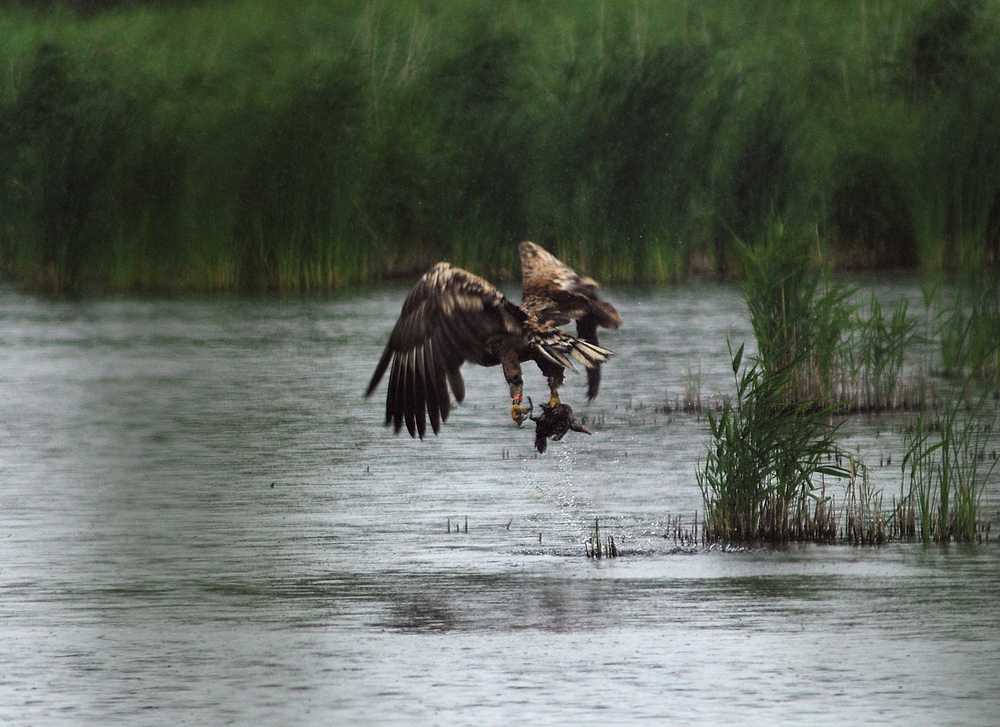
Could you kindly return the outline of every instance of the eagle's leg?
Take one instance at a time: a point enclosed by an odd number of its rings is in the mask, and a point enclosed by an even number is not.
[[[563,375],[561,370],[559,374],[560,375],[547,377],[550,390],[550,395],[549,406],[554,407],[560,404],[560,398],[558,393],[558,389],[563,382]]]
[[[549,407],[554,407],[560,405],[560,399],[558,391],[559,387],[563,384],[565,369],[548,361],[544,361],[539,364],[541,369],[547,380],[550,391]]]
[[[501,362],[504,375],[510,387],[510,394],[512,399],[511,416],[514,422],[521,426],[529,412],[527,408],[521,406],[523,399],[523,379],[520,364],[516,356],[512,355],[503,356]]]

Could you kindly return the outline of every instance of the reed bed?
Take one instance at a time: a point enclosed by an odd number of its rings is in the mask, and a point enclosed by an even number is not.
[[[744,292],[758,346],[759,357],[740,374],[742,346],[733,359],[737,395],[718,412],[708,411],[710,440],[704,466],[696,473],[706,510],[704,539],[728,542],[846,541],[873,546],[891,539],[917,538],[939,542],[971,542],[988,538],[990,523],[983,506],[986,484],[996,464],[996,456],[987,457],[987,444],[994,428],[996,408],[989,399],[997,398],[996,359],[1000,345],[998,277],[990,273],[971,276],[948,297],[936,286],[925,290],[924,339],[919,341],[920,321],[909,313],[907,301],[901,301],[887,314],[874,294],[864,303],[850,303],[856,292],[831,282],[830,267],[823,265],[813,241],[775,224],[767,237],[756,246],[740,246],[741,260],[746,272]],[[849,469],[841,467],[844,457],[836,442],[834,418],[861,412],[918,411],[906,434],[901,494],[886,512],[881,491],[873,487],[866,464],[848,457]],[[949,388],[932,384],[927,360],[904,380],[905,355],[919,343],[925,350],[936,340],[940,345],[942,375],[959,381]],[[816,482],[827,474],[845,479],[843,527],[838,525],[832,501]]]
[[[1000,97],[994,75],[1000,63],[1000,16],[996,0],[870,0],[850,5],[657,0],[637,4],[553,2],[529,11],[515,2],[437,0],[300,2],[67,3],[6,5],[0,12],[0,270],[25,287],[47,290],[323,290],[419,272],[441,257],[492,276],[516,273],[516,242],[534,238],[571,263],[606,281],[665,281],[698,272],[739,273],[737,238],[752,243],[765,239],[776,216],[797,233],[811,235],[832,262],[853,267],[919,266],[926,270],[976,269],[997,261],[1000,209]]]
[[[986,508],[986,493],[998,461],[995,444],[996,410],[984,392],[974,407],[957,398],[947,407],[919,412],[905,428],[900,494],[887,508],[882,490],[873,485],[867,465],[840,450],[829,410],[807,402],[790,405],[786,397],[791,365],[768,378],[756,361],[739,378],[735,402],[723,406],[721,414],[707,413],[711,438],[705,461],[697,475],[705,510],[700,538],[703,543],[847,542],[856,545],[877,545],[900,540],[971,543],[989,541],[992,523]],[[839,510],[825,478],[834,477],[844,482],[843,505]],[[680,520],[671,527],[676,541],[681,530]],[[694,517],[694,540],[698,540],[698,517]],[[734,372],[740,356],[734,357]]]
[[[941,304],[938,314],[940,321],[940,344],[943,374],[948,377],[968,380],[989,388],[1000,398],[1000,276],[996,271],[986,270],[968,274],[959,280],[950,299]]]
[[[836,428],[830,421],[830,411],[817,406],[812,401],[791,403],[786,396],[800,358],[795,358],[781,368],[767,368],[757,361],[741,370],[743,346],[731,357],[737,392],[732,402],[727,402],[719,415],[709,410],[707,414],[711,438],[704,463],[696,475],[705,506],[705,538],[728,542],[785,542],[791,540],[823,540],[837,537],[829,500],[825,495],[823,476],[844,477],[848,473],[832,460],[839,452],[834,439]]]
[[[938,284],[926,292],[923,321],[910,312],[908,300],[898,300],[887,311],[874,293],[861,301],[857,290],[835,281],[831,264],[822,259],[814,237],[789,231],[780,223],[776,223],[766,238],[757,245],[739,245],[745,275],[743,290],[763,366],[769,370],[785,367],[796,358],[786,395],[790,402],[812,401],[841,413],[916,411],[941,405],[947,398],[932,373],[975,368],[983,382],[992,382],[989,365],[995,360],[1000,335],[988,296],[977,288],[976,306],[969,306],[961,293],[946,301]],[[907,361],[907,356],[928,349],[935,341],[941,344],[942,363],[938,367],[927,360]],[[968,361],[975,356],[987,365],[972,366]]]
[[[995,424],[995,416],[986,418],[982,404],[969,411],[959,403],[945,410],[937,412],[931,417],[918,416],[906,435],[906,454],[902,464],[905,496],[902,500],[912,513],[914,535],[926,541],[945,542],[976,542],[988,537],[990,524],[983,511],[986,483],[997,463],[996,458],[987,458],[986,444]]]

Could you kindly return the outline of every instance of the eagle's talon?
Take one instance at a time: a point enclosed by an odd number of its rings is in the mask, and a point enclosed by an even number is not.
[[[551,396],[548,404],[549,408],[553,408],[557,407],[561,402],[558,393],[552,392]]]
[[[511,415],[513,420],[519,427],[522,426],[531,409],[522,408],[518,403],[514,403],[511,408]]]

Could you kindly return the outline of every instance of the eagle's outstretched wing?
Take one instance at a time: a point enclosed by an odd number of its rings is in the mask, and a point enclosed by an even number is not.
[[[531,242],[521,242],[519,249],[522,268],[523,301],[521,306],[527,311],[534,314],[539,321],[553,326],[566,324],[573,320],[577,321],[577,332],[580,339],[598,346],[597,327],[618,329],[622,322],[621,316],[612,305],[600,297],[598,284],[591,278],[582,276],[543,248]],[[588,377],[587,399],[591,400],[597,395],[600,382],[600,364],[587,369]]]
[[[460,368],[465,361],[483,365],[499,363],[492,352],[498,339],[523,336],[522,325],[528,315],[487,281],[464,270],[443,262],[437,264],[416,283],[406,299],[399,317],[365,394],[370,397],[391,364],[386,405],[386,426],[391,422],[397,434],[405,422],[409,435],[424,437],[428,417],[434,433],[438,433],[441,421],[446,421],[450,411],[449,384],[457,402],[463,401],[465,390]]]

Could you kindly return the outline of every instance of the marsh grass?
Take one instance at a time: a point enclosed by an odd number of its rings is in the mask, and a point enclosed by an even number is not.
[[[765,238],[757,245],[740,245],[741,259],[745,275],[743,290],[758,347],[761,364],[769,375],[786,368],[789,374],[785,396],[790,401],[814,400],[831,403],[837,399],[836,387],[839,347],[850,320],[851,310],[847,303],[852,291],[831,281],[829,266],[820,261],[814,241],[803,235],[792,232],[781,222],[774,222]]]
[[[925,369],[912,369],[907,380],[903,377],[905,357],[915,343],[918,320],[909,314],[907,300],[897,301],[888,316],[873,293],[865,306],[853,302],[857,291],[833,281],[831,266],[822,261],[818,240],[791,232],[781,222],[774,223],[767,237],[756,245],[740,245],[740,257],[745,273],[743,290],[763,366],[774,371],[795,362],[786,394],[789,401],[800,402],[811,400],[843,412],[878,412],[922,407],[930,395]]]
[[[686,521],[684,516],[680,515],[674,516],[667,516],[667,527],[663,537],[672,539],[675,545],[683,547],[692,547],[705,542],[704,519],[699,517],[699,513],[695,511],[691,519]]]
[[[949,300],[942,302],[939,313],[940,323],[940,346],[943,374],[947,377],[961,380],[968,379],[970,384],[976,382],[1000,395],[1000,276],[996,271],[986,270],[965,276],[956,286],[954,294]]]
[[[826,497],[823,477],[845,477],[848,473],[832,459],[839,453],[829,411],[812,401],[789,402],[787,394],[800,359],[792,359],[782,368],[766,367],[757,360],[742,370],[743,346],[732,357],[732,368],[736,384],[736,397],[717,414],[709,410],[707,414],[711,438],[705,460],[696,475],[705,508],[705,539],[710,541],[741,542],[785,542],[791,540],[822,541],[836,539],[837,529],[831,500]]]
[[[891,534],[887,516],[883,509],[883,498],[881,490],[876,490],[871,483],[867,467],[851,458],[850,476],[845,487],[845,539],[855,545],[883,545]]]
[[[876,296],[872,294],[868,306],[868,313],[858,324],[860,342],[858,353],[863,372],[860,390],[854,389],[855,408],[871,411],[882,411],[919,406],[922,399],[917,388],[918,401],[914,401],[913,392],[908,396],[903,396],[901,375],[906,354],[914,339],[917,320],[908,315],[908,302],[902,299],[896,303],[890,316],[886,317]],[[914,391],[912,383],[910,389]]]
[[[708,414],[711,442],[704,466],[696,473],[706,509],[706,539],[732,542],[842,539],[858,545],[878,545],[892,539],[972,542],[989,537],[990,523],[984,512],[986,487],[998,460],[986,451],[995,425],[996,376],[998,289],[995,274],[970,276],[947,297],[940,285],[924,287],[924,321],[911,315],[904,299],[887,312],[874,294],[858,305],[848,302],[855,292],[823,283],[824,270],[809,253],[811,243],[776,226],[764,243],[740,248],[746,272],[744,290],[760,355],[741,375],[737,372],[743,349],[732,359],[738,387],[735,400]],[[920,412],[906,430],[901,493],[887,510],[865,463],[849,457],[850,469],[843,471],[832,420],[860,412],[879,414],[902,410]],[[842,531],[834,513],[833,498],[817,492],[813,475],[836,474],[845,479]],[[931,383],[928,352],[940,345],[941,372],[955,383]],[[919,347],[925,358],[905,376],[906,354]],[[837,466],[827,467],[822,455],[836,458]],[[786,458],[798,468],[785,469]]]
[[[619,554],[618,548],[613,535],[609,534],[603,538],[600,530],[599,518],[595,518],[594,528],[588,540],[584,542],[586,554],[588,558],[602,559],[603,558],[617,558]]]
[[[983,506],[986,483],[996,465],[996,459],[986,460],[986,443],[995,423],[995,417],[987,418],[983,401],[969,412],[960,402],[930,417],[918,416],[906,434],[906,453],[902,464],[903,484],[907,492],[904,500],[916,521],[915,534],[925,541],[946,542],[975,542],[988,532],[990,523],[984,517]]]
[[[830,283],[830,268],[822,264],[817,243],[776,223],[761,243],[739,247],[745,272],[744,293],[761,356],[739,381],[736,405],[708,418],[713,444],[704,468],[699,473],[710,533],[723,540],[750,540],[756,527],[759,540],[790,539],[780,516],[775,527],[761,526],[762,513],[789,512],[789,502],[804,503],[810,491],[803,481],[794,491],[780,485],[766,451],[803,451],[806,458],[827,446],[833,455],[837,444],[809,419],[810,411],[826,415],[911,410],[920,412],[906,435],[903,490],[889,512],[883,512],[883,494],[872,486],[866,464],[852,460],[844,499],[844,538],[856,544],[881,544],[890,537],[969,542],[983,537],[990,524],[983,517],[983,492],[996,460],[986,467],[985,444],[994,424],[987,415],[989,394],[997,392],[997,357],[1000,344],[1000,284],[992,271],[967,276],[948,297],[940,285],[924,287],[924,323],[909,313],[908,303],[901,299],[887,313],[874,293],[863,303],[852,303],[855,292]],[[903,377],[907,354],[919,346],[926,352],[935,339],[940,344],[941,374],[958,382],[943,395],[927,378],[931,366],[926,359]],[[784,441],[779,418],[767,417],[767,411],[795,414],[801,438]],[[835,523],[828,533],[837,538]]]
[[[570,263],[605,281],[664,281],[699,272],[728,272],[740,267],[735,237],[753,243],[768,237],[774,218],[823,245],[826,257],[849,265],[976,269],[996,259],[1000,234],[1000,100],[993,71],[1000,63],[1000,15],[993,0],[910,0],[843,7],[820,3],[791,6],[734,2],[552,3],[534,10],[493,0],[293,3],[211,1],[196,3],[119,3],[86,15],[9,6],[0,11],[0,265],[5,275],[29,287],[61,292],[96,289],[314,290],[418,273],[441,257],[491,276],[516,272],[516,242],[535,238]],[[822,366],[801,386],[828,387]]]

